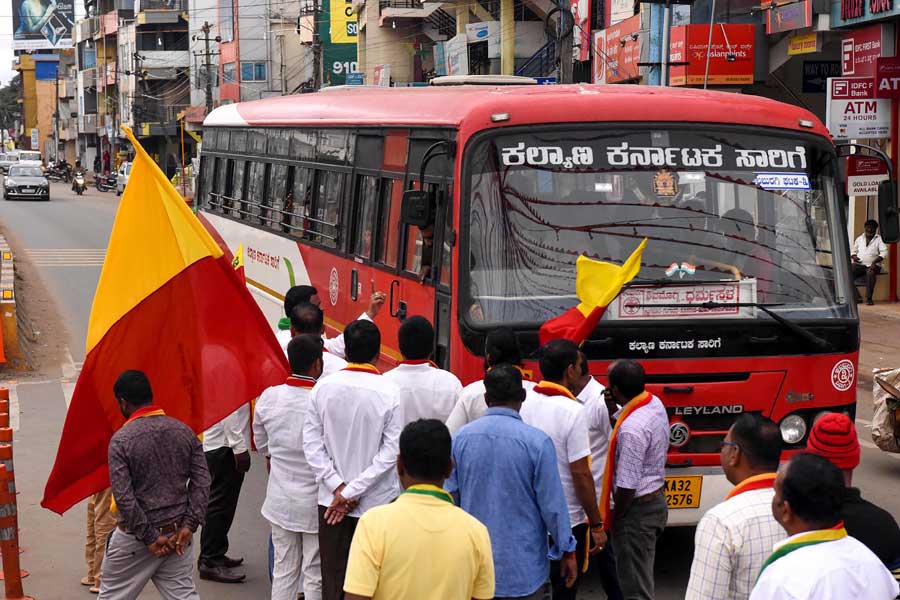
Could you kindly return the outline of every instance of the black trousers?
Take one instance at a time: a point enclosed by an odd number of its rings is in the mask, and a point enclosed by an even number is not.
[[[344,596],[343,587],[348,561],[351,543],[358,523],[358,518],[346,516],[340,523],[333,525],[327,524],[324,517],[326,507],[318,505],[318,534],[322,576],[322,600],[343,600]]]
[[[553,592],[553,600],[575,600],[580,583],[584,576],[582,572],[585,556],[588,549],[588,526],[585,522],[574,527],[572,531],[577,543],[576,550],[576,561],[578,569],[578,577],[571,588],[565,587],[565,580],[560,574],[560,561],[552,561],[550,579]],[[590,557],[590,569],[597,570],[601,580],[601,584],[609,600],[622,600],[623,596],[618,579],[615,557],[610,539],[603,551],[596,555]]]
[[[881,266],[876,263],[871,271],[866,265],[858,263],[851,264],[852,270],[852,276],[854,280],[859,277],[865,276],[866,298],[867,300],[871,300],[877,280],[877,276],[881,270]]]
[[[210,495],[206,517],[201,533],[200,562],[212,564],[222,563],[229,547],[228,536],[234,517],[244,476],[236,467],[233,450],[227,446],[219,449],[204,452],[211,478]]]

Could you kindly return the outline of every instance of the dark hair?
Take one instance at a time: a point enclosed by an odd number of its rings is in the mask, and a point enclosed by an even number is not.
[[[579,354],[581,358],[582,362],[581,372],[580,373],[582,377],[588,375],[589,369],[588,361],[586,357],[583,352],[579,351]]]
[[[295,334],[306,334],[321,335],[324,324],[324,313],[320,308],[308,302],[302,302],[294,306],[290,314],[291,325],[294,330]]]
[[[426,318],[421,316],[413,316],[404,320],[398,331],[399,350],[405,359],[414,360],[428,359],[432,355],[435,335],[434,328]]]
[[[565,372],[568,367],[576,364],[578,359],[579,353],[578,347],[574,342],[564,339],[556,339],[548,342],[541,348],[540,353],[539,365],[543,377],[551,381],[559,381],[563,379]]]
[[[358,363],[367,363],[374,362],[379,355],[381,342],[380,331],[373,322],[362,319],[351,322],[345,329],[343,333],[346,347],[345,352],[346,358],[349,362]]]
[[[840,513],[845,484],[841,470],[823,457],[808,453],[801,453],[794,456],[787,465],[782,484],[782,499],[788,502],[793,512],[806,523],[821,528],[830,527],[840,520]]]
[[[301,334],[295,336],[289,343],[287,347],[287,352],[290,365],[292,372],[299,375],[306,374],[316,361],[322,358],[322,338],[317,334]]]
[[[643,367],[636,361],[628,359],[614,361],[608,372],[608,378],[610,387],[616,387],[621,393],[625,397],[630,400],[644,392],[646,375]]]
[[[151,404],[153,400],[153,395],[151,385],[149,380],[144,372],[137,370],[126,370],[120,374],[114,384],[113,388],[114,394],[117,399],[123,399],[133,406],[139,407]]]
[[[294,307],[298,304],[304,302],[310,302],[311,297],[318,294],[317,289],[310,285],[298,285],[290,288],[285,295],[284,300],[284,307],[285,315],[290,319]]]
[[[734,423],[731,429],[732,438],[748,461],[751,466],[771,472],[777,471],[782,450],[782,437],[778,425],[771,420],[756,413],[744,413]]]
[[[868,219],[870,220],[866,220],[864,224],[864,228],[871,225],[875,227],[877,229],[879,225],[877,221],[873,219]]]
[[[516,365],[521,363],[521,351],[519,347],[517,338],[512,329],[505,327],[501,327],[493,330],[488,333],[485,340],[485,358],[487,366],[494,366],[502,364],[509,364]]]
[[[431,481],[437,481],[446,477],[451,463],[451,435],[444,423],[435,419],[420,419],[406,425],[399,438],[399,453],[408,474],[415,478]]]
[[[525,392],[522,383],[522,374],[514,365],[501,364],[494,367],[484,377],[485,393],[485,401],[488,406],[496,406],[513,404],[524,400]]]

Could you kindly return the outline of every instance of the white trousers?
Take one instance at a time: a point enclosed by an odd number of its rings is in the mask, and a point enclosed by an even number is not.
[[[271,600],[296,600],[301,585],[306,600],[322,600],[322,581],[318,535],[314,533],[293,532],[271,523],[274,551],[274,563]]]

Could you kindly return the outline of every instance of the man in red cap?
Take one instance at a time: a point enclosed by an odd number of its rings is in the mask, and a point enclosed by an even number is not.
[[[890,569],[895,568],[900,564],[900,529],[891,514],[879,507],[861,498],[860,489],[851,486],[853,470],[860,464],[860,447],[854,422],[847,415],[840,413],[828,413],[817,420],[811,430],[807,444],[807,451],[822,456],[842,470],[846,486],[841,511],[841,516],[848,534],[864,544]]]

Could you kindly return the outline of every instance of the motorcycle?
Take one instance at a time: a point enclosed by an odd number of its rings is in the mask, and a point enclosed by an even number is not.
[[[117,175],[113,173],[108,174],[98,174],[95,179],[96,188],[100,191],[104,192],[116,190],[117,184]]]
[[[73,177],[72,190],[76,192],[79,196],[83,194],[86,189],[85,175],[83,171],[76,171]]]
[[[71,167],[66,163],[59,163],[49,168],[46,173],[49,180],[52,181],[62,181],[68,183],[71,179]]]

